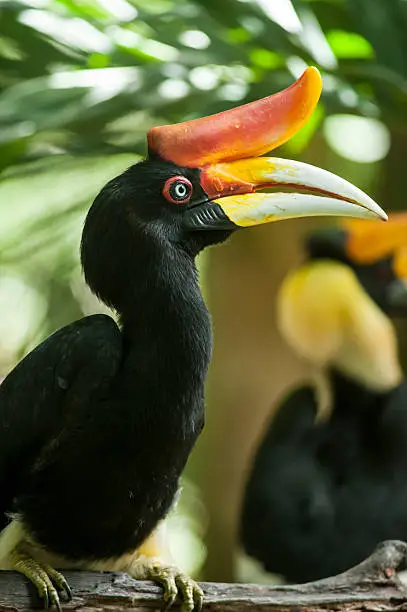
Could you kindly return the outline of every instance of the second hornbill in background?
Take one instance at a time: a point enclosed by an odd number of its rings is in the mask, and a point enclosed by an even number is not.
[[[325,388],[310,384],[292,391],[277,410],[257,451],[245,490],[241,523],[241,539],[247,553],[261,562],[266,570],[281,575],[290,582],[303,582],[322,578],[339,573],[363,560],[380,541],[388,539],[407,539],[407,386],[399,363],[397,341],[389,316],[407,313],[407,214],[392,215],[387,225],[373,225],[368,221],[345,221],[342,227],[316,231],[307,240],[308,262],[287,276],[278,295],[278,328],[297,354],[325,373]]]
[[[292,161],[258,157],[291,137],[309,119],[321,92],[320,74],[311,67],[287,90],[245,106],[216,115],[176,125],[152,128],[148,134],[149,156],[106,184],[87,214],[81,245],[81,257],[86,281],[96,295],[119,314],[119,325],[107,315],[89,316],[64,327],[49,337],[16,366],[0,386],[0,519],[4,529],[0,536],[0,559],[3,566],[15,568],[33,581],[44,601],[60,606],[57,589],[69,590],[64,579],[53,567],[84,567],[125,569],[134,577],[155,580],[163,585],[169,605],[180,590],[187,611],[201,604],[203,594],[197,585],[179,570],[137,555],[137,549],[171,507],[183,468],[204,423],[204,384],[211,355],[211,324],[198,284],[195,256],[205,247],[225,240],[236,228],[291,217],[315,214],[336,214],[387,218],[385,214],[366,194],[330,173]],[[290,184],[297,193],[254,193],[261,188]],[[315,194],[297,194],[305,186]]]

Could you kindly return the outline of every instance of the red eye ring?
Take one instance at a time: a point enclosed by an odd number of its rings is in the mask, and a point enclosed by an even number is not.
[[[167,180],[163,188],[162,192],[165,198],[170,202],[176,204],[183,204],[187,203],[190,199],[193,191],[193,187],[191,182],[187,178],[183,176],[174,176]]]

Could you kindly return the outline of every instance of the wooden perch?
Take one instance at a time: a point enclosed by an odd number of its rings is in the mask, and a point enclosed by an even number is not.
[[[238,612],[249,609],[258,612],[314,612],[330,610],[349,612],[369,612],[407,610],[407,589],[398,578],[397,571],[407,564],[407,544],[400,541],[387,541],[380,544],[372,555],[360,564],[340,575],[315,582],[299,585],[276,586],[206,583],[202,584],[205,594],[204,610]],[[132,612],[143,612],[164,607],[161,588],[149,582],[138,582],[124,574],[113,572],[76,572],[65,572],[73,592],[73,600],[63,605],[63,610],[72,610],[86,612],[117,612],[128,609]],[[26,612],[41,607],[33,587],[15,572],[0,572],[0,612]]]

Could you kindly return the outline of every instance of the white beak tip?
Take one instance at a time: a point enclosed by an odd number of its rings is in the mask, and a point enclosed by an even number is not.
[[[338,204],[337,213],[342,217],[347,207],[348,209],[344,216],[351,216],[363,218],[387,220],[387,215],[375,201],[360,189],[347,181],[330,172],[314,166],[301,162],[276,158],[266,158],[269,163],[269,170],[265,178],[274,180],[277,184],[289,184],[293,186],[310,187],[317,193],[328,195],[334,199],[343,201],[342,210]]]
[[[369,217],[372,218],[379,219],[383,221],[388,221],[388,216],[384,210],[371,198],[361,191],[363,197],[357,198],[356,202],[369,213]]]
[[[365,206],[361,206],[362,210],[364,209],[366,218],[374,219],[379,220],[385,222],[388,220],[388,216],[386,212],[378,205],[375,202],[373,207],[371,204],[369,207]]]

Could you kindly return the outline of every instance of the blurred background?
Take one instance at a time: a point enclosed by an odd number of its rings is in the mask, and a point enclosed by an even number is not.
[[[368,192],[388,211],[403,209],[407,184],[407,0],[0,0],[0,373],[3,377],[35,345],[56,329],[87,314],[106,311],[87,289],[80,272],[78,250],[83,220],[90,202],[104,183],[146,154],[145,133],[153,125],[187,120],[226,109],[270,94],[287,86],[310,64],[320,67],[325,87],[319,107],[308,125],[278,152],[278,156],[300,159],[337,173]],[[309,374],[280,339],[275,327],[274,302],[276,291],[287,270],[301,260],[301,236],[317,224],[309,220],[260,227],[234,236],[228,244],[211,250],[200,260],[202,286],[213,317],[215,350],[207,387],[207,425],[187,467],[181,500],[167,522],[167,546],[176,562],[195,576],[209,581],[260,580],[261,576],[239,550],[236,531],[241,494],[249,462],[272,406],[286,389]]]

